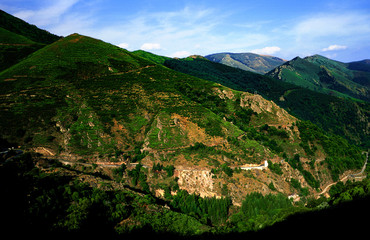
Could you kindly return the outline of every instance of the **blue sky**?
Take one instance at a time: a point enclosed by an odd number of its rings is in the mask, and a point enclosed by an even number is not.
[[[174,57],[182,57],[192,54],[205,55],[220,52],[252,52],[276,56],[289,60],[297,56],[303,57],[315,54],[320,54],[344,62],[366,59],[370,59],[370,0],[308,0],[302,1],[294,0],[261,0],[255,1],[243,0],[230,0],[226,1],[216,0],[120,0],[2,0],[0,4],[1,9],[39,27],[59,35],[66,36],[75,32],[103,40],[130,50],[143,49],[157,54]]]

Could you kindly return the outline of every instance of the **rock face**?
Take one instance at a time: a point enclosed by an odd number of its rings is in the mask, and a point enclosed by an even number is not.
[[[198,194],[202,197],[212,197],[216,196],[216,193],[214,187],[213,174],[208,170],[176,170],[175,175],[179,178],[178,182],[180,189],[184,189],[190,193],[194,193]]]

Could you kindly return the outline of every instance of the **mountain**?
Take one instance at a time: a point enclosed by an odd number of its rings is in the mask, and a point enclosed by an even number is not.
[[[365,71],[353,70],[357,66],[366,66],[366,64],[357,63],[347,64],[332,60],[319,55],[315,55],[302,59],[297,57],[270,71],[267,75],[280,80],[298,85],[315,91],[340,97],[349,97],[369,101],[370,99],[369,85],[370,81],[370,73]],[[349,68],[350,65],[352,69]]]
[[[30,54],[50,43],[55,41],[61,38],[48,32],[40,29],[33,25],[31,25],[18,18],[15,17],[5,12],[0,10],[0,71],[1,71],[17,63]]]
[[[218,53],[204,56],[211,61],[224,64],[233,67],[239,68],[245,70],[259,73],[264,74],[285,62],[285,60],[276,57],[265,55],[260,55],[252,53]]]

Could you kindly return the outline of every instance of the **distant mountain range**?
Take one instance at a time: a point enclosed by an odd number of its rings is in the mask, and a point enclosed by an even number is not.
[[[251,53],[217,53],[205,56],[205,58],[214,62],[221,63],[233,67],[240,68],[240,69],[254,72],[264,74],[278,66],[286,62],[287,61],[277,57],[272,56],[262,55]]]
[[[264,74],[276,79],[294,84],[318,92],[345,98],[353,98],[366,101],[370,101],[370,94],[369,90],[370,84],[370,60],[365,60],[347,63],[343,63],[338,61],[332,60],[323,56],[315,55],[303,58],[297,57],[289,61],[284,60],[280,58],[271,56],[260,55],[252,53],[217,53],[205,56],[208,60],[244,70],[257,73]]]

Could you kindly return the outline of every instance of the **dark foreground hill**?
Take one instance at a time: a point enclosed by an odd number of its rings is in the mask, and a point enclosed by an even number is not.
[[[287,201],[282,209],[284,199],[280,197],[280,204],[277,198],[260,196],[252,201],[251,196],[247,197],[239,212],[229,210],[230,217],[228,221],[219,226],[208,223],[194,213],[188,213],[175,207],[167,200],[165,201],[127,186],[114,190],[108,187],[90,187],[79,180],[78,175],[88,178],[93,176],[68,167],[61,168],[57,163],[47,163],[39,158],[28,154],[24,154],[4,163],[1,158],[0,171],[3,196],[0,200],[0,208],[3,220],[3,229],[2,233],[15,238],[36,237],[40,239],[79,239],[83,238],[128,239],[136,239],[140,237],[160,239],[240,239],[262,237],[304,236],[313,238],[318,236],[333,237],[340,237],[344,235],[350,235],[357,238],[367,233],[367,224],[366,217],[369,210],[369,181],[346,184],[348,186],[340,191],[327,202],[322,200],[308,208],[293,208]],[[197,203],[191,199],[203,202],[195,196],[187,195],[186,202],[189,208]],[[247,215],[249,207],[253,207],[255,211],[259,211],[259,216]],[[217,205],[217,200],[213,199],[213,203],[219,211],[222,205]],[[289,213],[295,212],[299,214],[290,215],[286,220],[282,221]],[[204,199],[203,204],[211,203],[210,199]],[[258,200],[269,205],[259,206]],[[105,179],[95,176],[100,181],[109,182]],[[353,201],[347,202],[348,197]],[[339,199],[339,203],[332,204]]]

